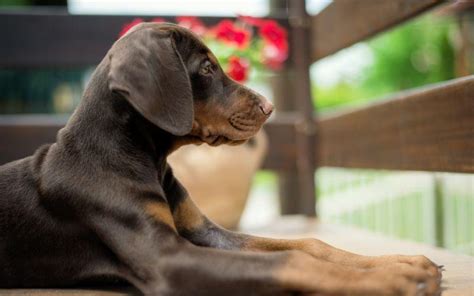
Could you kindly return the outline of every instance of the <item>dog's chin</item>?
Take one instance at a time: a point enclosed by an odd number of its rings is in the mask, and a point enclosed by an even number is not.
[[[257,129],[255,132],[242,134],[226,135],[215,135],[203,138],[201,138],[201,141],[211,146],[219,146],[225,144],[233,146],[240,145],[244,143],[254,136],[258,131]]]
[[[225,136],[219,135],[220,136],[209,137],[205,139],[202,139],[203,142],[208,144],[208,145],[216,147],[217,146],[223,145],[225,144],[233,146],[238,145],[245,143],[248,139],[236,139],[238,140],[231,139]]]

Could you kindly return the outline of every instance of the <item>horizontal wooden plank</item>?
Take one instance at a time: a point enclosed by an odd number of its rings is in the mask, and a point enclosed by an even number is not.
[[[2,115],[0,118],[0,165],[10,161],[22,158],[32,154],[42,144],[55,142],[57,131],[67,123],[67,116],[47,115]],[[294,124],[296,116],[292,114],[288,114],[277,117],[266,125],[264,125],[269,137],[269,151],[263,165],[263,169],[280,170],[295,170],[296,146],[295,141]]]
[[[391,0],[387,1],[375,0],[335,0],[320,13],[312,17],[312,59],[315,61],[327,56],[376,34],[416,15],[421,13],[437,4],[444,2],[443,0]]]
[[[6,10],[0,10],[0,33],[2,37],[2,46],[0,46],[0,67],[79,67],[90,66],[98,64],[116,39],[123,25],[133,20],[135,16],[87,15],[70,15],[61,10],[52,9],[48,10],[10,11]],[[154,16],[139,16],[146,20],[151,20]],[[172,19],[167,17],[168,21]]]
[[[148,22],[157,16],[171,22],[175,21],[174,16],[158,16],[106,15],[69,15],[66,10],[52,8],[44,9],[30,9],[14,10],[0,9],[0,34],[2,38],[0,49],[0,67],[16,68],[49,67],[57,67],[64,68],[92,66],[98,64],[116,39],[123,25],[138,17]],[[206,17],[199,17],[207,25],[212,26],[224,18],[221,17]],[[288,26],[288,22],[281,17],[271,16],[284,26]],[[232,19],[230,16],[225,19]]]
[[[474,173],[474,75],[433,86],[403,93],[389,99],[361,109],[325,118],[321,118],[318,123],[319,148],[317,152],[317,157],[320,166],[327,166],[384,169],[460,172]]]

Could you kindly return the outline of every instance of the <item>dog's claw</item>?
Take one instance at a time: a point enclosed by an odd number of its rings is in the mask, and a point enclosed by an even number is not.
[[[417,290],[423,290],[427,287],[426,283],[422,282],[421,282],[417,284]]]
[[[417,288],[416,295],[418,295],[416,296],[421,295],[419,296],[424,295],[425,289],[427,288],[427,284],[423,282],[421,282],[417,284]]]

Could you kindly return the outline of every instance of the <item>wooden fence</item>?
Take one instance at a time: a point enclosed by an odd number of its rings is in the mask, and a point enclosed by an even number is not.
[[[275,7],[288,7],[288,15],[277,19],[289,29],[291,56],[287,69],[275,79],[275,100],[279,111],[273,120],[265,126],[270,140],[269,153],[264,163],[264,168],[278,172],[280,177],[280,192],[282,196],[283,213],[315,214],[314,171],[320,166],[352,167],[386,169],[440,171],[474,173],[474,76],[467,77],[419,89],[401,93],[366,107],[340,114],[320,118],[314,115],[310,87],[309,67],[313,62],[411,18],[443,2],[438,0],[392,0],[388,1],[370,0],[335,0],[317,16],[310,16],[306,13],[304,0],[275,0],[271,3]],[[47,10],[24,11],[0,11],[0,28],[3,44],[0,48],[0,67],[14,68],[35,67],[59,67],[63,68],[94,65],[99,62],[113,42],[122,24],[131,20],[132,16],[104,16],[72,15],[62,12]],[[54,141],[57,130],[65,124],[66,119],[53,116],[4,116],[0,117],[0,164],[31,154],[41,143]],[[216,23],[218,18],[204,18],[205,23]]]

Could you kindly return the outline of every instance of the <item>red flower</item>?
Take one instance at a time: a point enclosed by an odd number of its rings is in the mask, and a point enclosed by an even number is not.
[[[260,27],[260,28],[259,32],[261,36],[265,41],[270,43],[278,47],[279,48],[287,47],[287,33],[286,29],[279,25],[276,21],[270,20],[265,20]]]
[[[282,27],[276,22],[272,20],[266,20],[260,27],[259,32],[264,41],[264,45],[262,54],[263,56],[263,63],[273,69],[280,69],[288,56],[288,46],[287,33],[286,29]]]
[[[130,22],[123,25],[121,30],[119,34],[119,37],[121,37],[127,33],[131,28],[143,22],[143,19],[141,18],[135,18]]]
[[[262,62],[270,68],[274,70],[278,70],[281,69],[288,56],[288,49],[281,49],[270,43],[265,43],[262,50],[262,58],[263,58]]]
[[[250,32],[244,29],[234,25],[233,21],[227,20],[223,20],[213,29],[213,33],[214,33],[217,39],[229,44],[235,46],[240,49],[244,49],[249,46],[250,38]]]
[[[179,16],[181,17],[176,17],[177,24],[181,26],[191,30],[198,35],[201,36],[205,34],[207,30],[205,26],[201,20],[199,18],[191,16]]]
[[[263,19],[250,16],[238,15],[238,19],[245,23],[246,23],[253,26],[258,27],[262,26],[265,22],[265,20]]]
[[[247,59],[241,58],[237,56],[231,56],[229,59],[227,70],[227,74],[233,79],[238,82],[242,82],[246,81],[248,77],[248,73],[250,64],[249,63]]]

